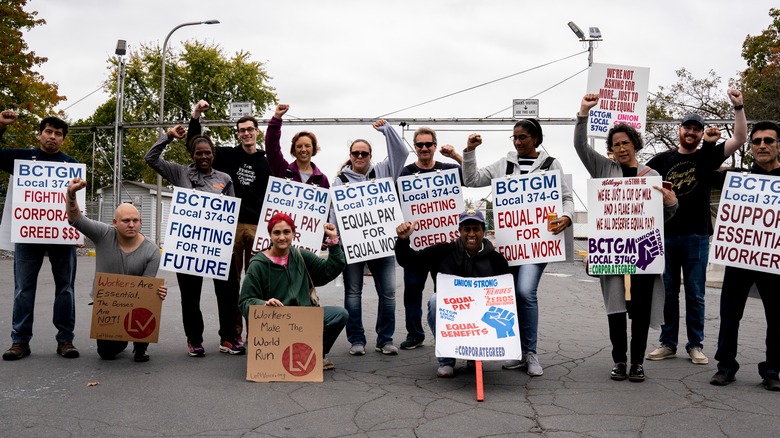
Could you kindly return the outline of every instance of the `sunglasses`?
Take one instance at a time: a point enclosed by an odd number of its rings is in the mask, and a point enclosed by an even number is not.
[[[431,142],[418,142],[414,143],[414,146],[419,149],[426,148],[431,148],[437,143]]]
[[[775,138],[769,137],[765,137],[763,138],[755,138],[751,140],[751,143],[756,146],[759,146],[762,142],[768,146],[770,146],[774,144],[777,140]]]
[[[361,158],[365,158],[369,156],[370,154],[370,152],[362,151],[353,151],[350,153],[352,157],[356,158],[360,157]]]
[[[511,140],[520,141],[524,141],[532,136],[524,134],[519,134],[521,135],[513,135],[509,137]]]

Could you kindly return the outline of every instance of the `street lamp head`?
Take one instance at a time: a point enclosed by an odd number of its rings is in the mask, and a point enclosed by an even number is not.
[[[601,40],[602,36],[602,35],[599,28],[597,27],[589,27],[589,38],[593,40]]]
[[[210,25],[213,24],[218,24],[220,23],[219,20],[214,20],[215,19],[211,20],[207,20],[202,22],[204,24]]]
[[[126,53],[126,40],[118,40],[116,45],[115,54],[120,56],[124,56]]]
[[[568,25],[572,31],[580,40],[584,40],[585,39],[585,35],[583,31],[572,21],[568,22]]]

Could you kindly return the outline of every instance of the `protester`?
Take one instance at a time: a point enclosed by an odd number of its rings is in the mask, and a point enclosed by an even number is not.
[[[396,228],[397,238],[395,252],[399,264],[403,267],[418,267],[428,270],[435,278],[438,273],[448,274],[464,277],[489,277],[510,273],[506,259],[496,251],[492,243],[484,238],[485,226],[483,214],[476,210],[468,209],[459,215],[459,239],[451,242],[437,244],[418,251],[411,248],[409,239],[417,222],[404,222]],[[438,357],[437,377],[453,377],[456,359],[448,357]],[[428,323],[434,335],[436,334],[436,316],[437,310],[436,293],[434,293],[428,303]]]
[[[721,291],[720,314],[720,328],[715,358],[718,362],[717,371],[710,381],[712,385],[723,386],[735,381],[735,375],[739,368],[739,364],[736,359],[738,342],[739,327],[745,308],[750,288],[755,284],[764,307],[764,311],[767,324],[766,337],[766,360],[758,364],[759,375],[763,378],[762,384],[767,390],[780,391],[780,380],[778,375],[780,371],[780,296],[776,289],[780,283],[780,275],[749,269],[726,266]],[[752,155],[755,161],[749,171],[754,174],[780,176],[780,163],[778,159],[780,152],[780,126],[774,122],[764,121],[755,124],[750,134]]]
[[[404,267],[404,301],[405,321],[407,332],[407,337],[400,345],[401,349],[410,350],[423,345],[425,334],[422,324],[422,304],[423,292],[429,271],[416,266]],[[417,156],[417,160],[403,168],[399,176],[414,175],[451,169],[458,169],[461,174],[461,183],[463,180],[460,165],[462,158],[451,145],[442,145],[441,154],[446,157],[454,159],[458,164],[442,163],[433,159],[438,145],[435,131],[426,127],[416,129],[413,138],[414,151]]]
[[[333,224],[325,224],[326,243],[328,244],[328,257],[324,259],[307,250],[291,247],[296,227],[291,217],[284,213],[276,213],[268,223],[268,231],[272,247],[254,256],[246,273],[241,290],[239,305],[244,316],[249,321],[248,315],[251,305],[280,306],[317,306],[311,300],[310,287],[324,285],[336,278],[341,272],[346,264],[344,254],[339,242],[337,230]],[[324,313],[323,352],[323,370],[334,369],[334,364],[327,356],[346,323],[349,315],[344,308],[335,306],[323,306]]]
[[[112,222],[112,226],[90,219],[83,215],[76,199],[76,192],[86,187],[86,180],[79,178],[72,178],[67,189],[66,209],[69,223],[94,242],[96,255],[96,272],[149,277],[156,277],[160,259],[159,248],[140,232],[142,222],[140,214],[133,204],[123,203],[116,208]],[[113,359],[127,347],[128,342],[97,339],[97,352],[102,359]],[[134,342],[133,357],[136,362],[149,362],[148,343]],[[158,287],[157,294],[163,301],[167,294],[167,286]]]
[[[393,336],[395,329],[395,256],[389,256],[366,261],[347,264],[343,272],[345,288],[345,308],[350,313],[346,326],[346,333],[351,346],[349,353],[353,355],[365,355],[366,338],[362,320],[363,267],[367,266],[373,276],[377,293],[379,298],[376,327],[377,336],[375,350],[386,355],[396,355],[398,350],[393,343]],[[369,142],[361,139],[353,141],[350,147],[350,158],[342,167],[334,182],[334,186],[390,177],[394,179],[398,177],[409,153],[400,136],[385,120],[378,120],[371,125],[386,137],[388,158],[374,165],[371,161],[372,150]],[[331,211],[329,222],[336,224],[335,212]]]
[[[257,147],[258,122],[253,116],[244,116],[237,120],[236,127],[239,144],[235,146],[216,146],[212,165],[214,169],[229,175],[232,181],[236,195],[241,201],[233,251],[234,260],[226,288],[238,299],[242,270],[247,268],[254,251],[253,247],[263,201],[271,172],[265,151]],[[200,118],[211,107],[207,101],[201,100],[194,106],[187,133],[186,145],[192,154],[192,138],[202,133]],[[238,311],[235,324],[236,340],[241,343],[243,328],[243,322]]]
[[[14,243],[14,292],[12,326],[12,345],[3,355],[3,360],[18,360],[30,355],[31,351],[29,344],[33,334],[34,309],[38,277],[45,255],[48,254],[55,286],[52,322],[57,329],[56,339],[58,344],[56,351],[60,356],[67,358],[79,358],[79,352],[73,344],[75,321],[74,282],[76,271],[76,247],[68,244],[40,244]],[[45,117],[39,124],[39,146],[32,149],[0,149],[0,169],[11,174],[14,172],[15,160],[31,160],[64,163],[78,163],[75,159],[63,153],[61,149],[68,132],[68,123],[56,117]],[[0,111],[0,140],[9,125],[16,121],[17,115],[13,110]]]
[[[319,151],[317,139],[313,133],[306,131],[301,131],[295,134],[292,138],[290,153],[295,159],[292,163],[288,163],[283,156],[280,145],[282,117],[290,109],[288,104],[279,104],[276,108],[274,115],[269,122],[266,132],[265,139],[266,152],[269,165],[273,176],[325,188],[330,188],[329,180],[311,160]]]
[[[630,307],[626,304],[625,291],[625,277],[621,275],[603,275],[599,278],[607,313],[614,366],[611,372],[611,379],[620,381],[627,378],[633,382],[641,382],[645,380],[643,361],[645,355],[649,327],[660,328],[663,318],[664,289],[661,274],[632,274],[630,278]],[[626,178],[644,175],[649,176],[658,176],[658,172],[638,162],[635,154],[644,147],[641,134],[629,124],[617,124],[610,129],[607,136],[607,151],[613,153],[613,160],[597,152],[588,145],[587,128],[590,109],[597,105],[599,98],[597,94],[586,94],[581,102],[574,134],[574,146],[583,164],[593,178]],[[674,192],[665,188],[654,186],[663,193],[664,216],[666,220],[673,216],[677,208],[677,200]],[[627,312],[631,319],[631,365],[627,376]]]
[[[194,136],[190,141],[190,147],[193,164],[185,166],[162,159],[161,155],[166,146],[175,138],[180,139],[185,138],[186,132],[182,126],[177,125],[161,136],[144,157],[146,162],[157,172],[175,186],[200,191],[234,196],[233,184],[230,176],[213,168],[215,148],[211,140],[204,136]],[[203,277],[181,273],[176,273],[181,294],[182,318],[188,345],[188,354],[193,357],[203,357],[205,353],[203,342],[204,323],[200,307],[200,300]],[[238,297],[229,281],[214,279],[214,286],[218,306],[219,320],[220,352],[237,355],[245,354],[245,348],[237,339],[235,326],[238,310]]]
[[[463,155],[463,173],[466,187],[482,187],[491,185],[492,179],[510,175],[521,175],[549,170],[563,170],[559,161],[538,148],[542,145],[543,139],[542,127],[536,119],[523,119],[515,123],[512,137],[514,148],[506,157],[478,170],[475,149],[483,143],[480,134],[471,134],[468,138],[468,143]],[[511,268],[516,282],[515,292],[517,297],[521,346],[524,356],[522,360],[509,360],[502,366],[506,369],[526,368],[529,376],[539,376],[543,374],[543,369],[539,362],[537,354],[537,343],[539,314],[537,296],[537,291],[540,280],[547,263],[534,263]],[[566,181],[562,179],[562,209],[557,218],[551,222],[551,231],[557,235],[571,225],[574,211],[572,192]]]
[[[650,360],[661,360],[676,356],[679,330],[679,296],[682,272],[684,280],[687,335],[688,341],[685,347],[693,364],[705,365],[710,361],[703,352],[706,269],[708,261],[709,239],[713,231],[710,210],[710,190],[715,178],[715,170],[747,140],[747,124],[742,93],[730,88],[727,95],[734,106],[735,120],[733,137],[717,145],[713,144],[720,136],[720,131],[716,128],[705,129],[704,119],[699,114],[689,114],[684,117],[679,128],[679,144],[676,150],[662,152],[653,157],[647,164],[661,175],[664,181],[670,181],[679,201],[679,209],[674,217],[664,225],[666,265],[664,275],[665,296],[664,321],[659,339],[660,346],[645,356]],[[705,142],[704,147],[698,148],[703,138]]]

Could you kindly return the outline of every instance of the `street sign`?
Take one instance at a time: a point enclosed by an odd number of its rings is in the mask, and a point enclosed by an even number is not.
[[[254,107],[252,102],[230,102],[230,119],[239,119],[245,116],[252,116],[254,113]]]
[[[539,99],[513,99],[513,117],[516,118],[539,117]]]

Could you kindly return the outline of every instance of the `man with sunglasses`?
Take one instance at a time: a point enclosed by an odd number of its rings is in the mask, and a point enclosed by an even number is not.
[[[404,305],[407,334],[406,340],[399,345],[401,349],[410,350],[423,345],[425,334],[422,324],[422,303],[423,291],[430,271],[412,265],[404,268]],[[418,158],[415,162],[404,167],[399,176],[413,175],[450,169],[459,169],[461,183],[463,178],[460,168],[462,157],[455,151],[453,146],[448,144],[442,146],[440,151],[443,156],[456,160],[458,164],[444,163],[434,160],[434,156],[437,148],[437,139],[435,131],[427,127],[420,127],[415,132],[413,137],[414,151]]]
[[[715,358],[718,362],[717,371],[710,381],[712,385],[723,386],[735,381],[735,375],[739,368],[739,364],[736,359],[739,327],[744,311],[750,288],[755,284],[763,304],[767,323],[766,340],[766,361],[757,364],[764,388],[771,391],[780,391],[780,297],[777,291],[777,286],[780,282],[780,275],[759,271],[728,266],[725,269],[721,292],[720,315],[720,328]],[[751,153],[755,161],[749,171],[756,174],[780,176],[780,162],[777,158],[780,154],[780,126],[774,122],[764,121],[756,124],[751,131]],[[736,169],[740,171],[748,171],[744,169]]]
[[[257,147],[258,122],[253,116],[244,116],[236,122],[237,135],[240,145],[232,146],[220,146],[216,148],[212,168],[228,174],[232,180],[236,196],[242,200],[240,208],[233,250],[233,264],[228,281],[231,289],[235,290],[236,298],[239,294],[241,270],[247,268],[252,257],[254,239],[264,196],[271,171],[265,152]],[[186,144],[191,153],[190,139],[202,133],[200,118],[210,107],[207,101],[201,100],[194,106],[187,133]],[[243,328],[240,312],[236,329],[236,341],[223,343],[219,351],[234,353],[243,351],[241,344],[241,336]]]
[[[706,268],[708,263],[709,239],[713,232],[710,209],[710,191],[716,178],[715,170],[747,140],[747,125],[742,92],[730,88],[727,94],[733,106],[735,117],[733,136],[727,140],[716,145],[715,143],[720,137],[720,130],[713,127],[705,130],[704,118],[697,114],[689,114],[684,117],[679,128],[679,145],[677,149],[659,153],[646,164],[660,173],[664,181],[670,181],[680,204],[675,216],[665,223],[665,256],[666,264],[663,278],[665,287],[664,322],[661,328],[660,346],[645,356],[649,360],[660,360],[675,357],[678,343],[679,325],[679,294],[683,273],[686,307],[687,344],[686,349],[693,364],[704,365],[709,362],[703,351]]]

